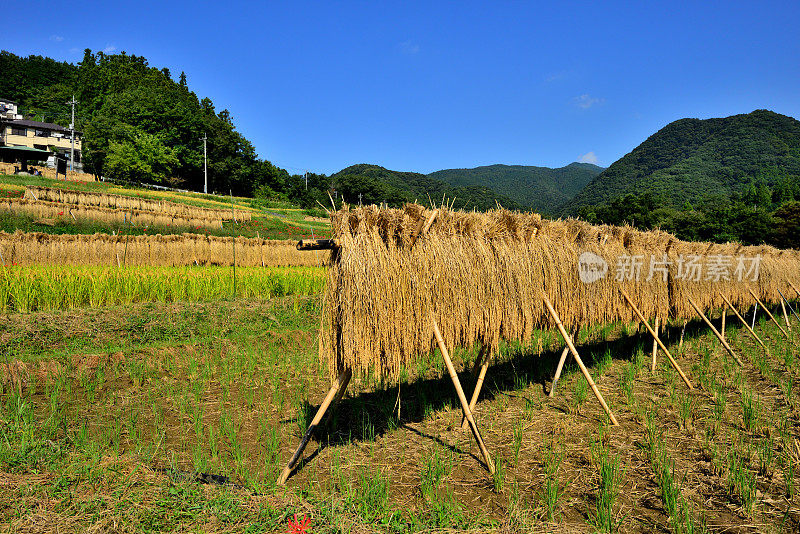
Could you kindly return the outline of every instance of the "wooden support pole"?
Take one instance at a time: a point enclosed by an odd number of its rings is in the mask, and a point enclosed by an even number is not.
[[[469,403],[470,412],[474,413],[475,408],[489,365],[490,359],[490,355],[482,349],[478,359],[476,360],[473,375],[477,375],[477,379],[475,387]],[[461,426],[462,430],[466,430],[468,428],[469,424],[466,417],[462,416],[462,422]]]
[[[340,400],[352,376],[351,370],[347,369],[340,374],[336,381],[331,387],[306,432],[297,449],[279,477],[277,483],[279,485],[283,485],[286,481],[300,458],[304,450],[311,438],[313,433],[321,421],[331,403],[336,396]]]
[[[634,311],[641,322],[646,328],[667,357],[674,369],[677,371],[684,382],[689,389],[694,389],[693,386],[671,354],[655,332],[650,326],[641,312],[624,289],[620,288],[621,293],[629,305]]]
[[[727,311],[727,307],[726,305],[723,309],[721,319],[721,327],[720,332],[723,338],[725,338],[726,321]]]
[[[786,326],[788,332],[791,332],[791,327],[789,319],[787,314],[785,302],[784,301],[782,297],[781,302],[782,312],[783,314]]]
[[[657,342],[659,330],[659,316],[656,316],[654,330],[655,336],[653,340],[652,353],[651,372],[655,372],[656,368],[657,358],[658,344]]]
[[[753,297],[757,302],[772,321],[774,323],[787,339],[791,339],[789,335],[778,322],[768,309],[758,297],[752,290],[750,287],[748,290]]]
[[[723,346],[729,353],[739,365],[743,366],[742,362],[730,346],[713,325],[711,322],[694,302],[689,296],[688,300],[691,305],[709,327],[722,344]]]
[[[432,225],[437,216],[439,212],[438,208],[431,213],[431,214],[426,221],[426,222],[421,232],[421,234],[426,234]]]
[[[800,321],[800,317],[792,306],[791,304],[785,296],[779,291],[783,300],[785,303],[785,305],[789,307],[789,309],[796,318]]]
[[[680,336],[679,345],[678,344],[679,350],[683,346],[685,330],[687,325],[688,321],[685,320],[683,324]]]
[[[300,240],[295,247],[299,250],[329,250],[339,248],[341,243],[339,239],[314,239],[310,240]]]
[[[573,343],[571,338],[567,332],[548,297],[543,292],[542,298],[550,314],[554,320],[568,347],[585,378],[589,384],[595,396],[608,416],[614,426],[620,425],[603,398],[590,374],[581,359]]]
[[[746,328],[747,330],[764,349],[768,351],[767,347],[764,343],[743,317],[739,313],[736,309],[724,295],[720,293],[721,297],[729,308],[733,311],[736,316],[742,323]]]
[[[425,221],[420,220],[415,230],[411,236],[411,245],[413,246],[416,242],[418,238],[427,233],[437,216],[438,216],[439,210],[435,208]]]
[[[791,281],[787,281],[790,286],[790,288],[791,286],[800,298],[800,291]]]
[[[451,378],[462,406],[462,410],[469,423],[472,432],[477,442],[490,473],[494,475],[495,471],[495,466],[478,430],[456,372],[451,360],[449,354],[438,326],[437,322],[433,319],[434,334]]]
[[[567,356],[569,353],[569,347],[565,346],[563,350],[555,372],[551,387],[548,396],[552,399],[554,396],[556,386],[560,378]]]

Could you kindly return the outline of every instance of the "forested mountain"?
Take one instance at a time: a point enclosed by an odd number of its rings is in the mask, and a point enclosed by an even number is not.
[[[513,200],[487,187],[479,185],[454,186],[424,174],[409,172],[392,171],[376,165],[358,164],[346,168],[330,177],[330,184],[348,203],[359,203],[359,193],[363,204],[377,204],[384,202],[396,206],[406,202],[417,201],[424,204],[441,203],[443,199],[453,202],[456,208],[484,210],[494,208],[499,204],[510,209],[519,209],[523,207]]]
[[[683,119],[670,123],[600,174],[563,208],[563,214],[578,214],[581,208],[611,201],[630,193],[648,193],[658,198],[668,206],[679,207],[686,202],[698,202],[711,193],[729,197],[734,193],[743,194],[754,179],[771,187],[788,177],[800,175],[800,120],[765,110],[758,110],[751,113],[716,119]]]
[[[738,241],[747,244],[767,243],[782,247],[800,248],[800,121],[771,111],[759,110],[748,114],[710,120],[684,119],[669,124],[600,174],[564,208],[562,214],[579,216],[593,223],[631,224],[643,229],[659,227],[687,240]]]
[[[560,168],[514,165],[500,165],[482,166],[470,169],[448,169],[435,172],[427,175],[455,186],[484,186],[513,199],[519,204],[544,214],[554,214],[564,204],[571,199],[599,174],[603,171],[603,168],[592,164],[575,162]]]
[[[253,145],[235,129],[232,118],[227,110],[216,111],[214,103],[208,98],[199,99],[189,88],[183,72],[175,82],[169,70],[151,67],[145,58],[136,55],[93,53],[87,49],[81,62],[75,65],[39,56],[20,57],[5,51],[0,52],[0,96],[16,101],[25,117],[67,125],[70,121],[68,101],[74,93],[79,103],[76,107],[76,128],[83,132],[83,154],[85,171],[124,179],[168,184],[202,191],[203,177],[203,134],[208,136],[208,168],[210,189],[248,195],[263,185],[275,191],[287,190],[288,173],[257,157]]]

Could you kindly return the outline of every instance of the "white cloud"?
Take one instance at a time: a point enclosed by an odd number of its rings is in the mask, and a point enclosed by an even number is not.
[[[75,55],[75,54],[79,54],[81,51],[78,47],[74,47],[69,49],[69,53]]]
[[[556,72],[548,74],[543,80],[547,83],[551,83],[562,79],[567,75],[566,71],[558,71],[560,72]]]
[[[116,46],[109,44],[101,51],[106,54],[110,54],[116,51],[117,50]]]
[[[64,41],[64,37],[59,35],[51,35],[50,38],[50,40],[56,42],[60,42]]]
[[[421,49],[419,45],[411,40],[410,40],[399,43],[396,48],[403,54],[408,55],[413,55],[419,53]]]
[[[593,97],[588,94],[583,94],[579,96],[574,98],[573,101],[577,106],[583,109],[588,109],[595,105],[604,103],[606,99],[602,98]]]
[[[598,164],[598,159],[596,155],[593,151],[591,151],[582,155],[578,158],[578,162],[583,163]]]

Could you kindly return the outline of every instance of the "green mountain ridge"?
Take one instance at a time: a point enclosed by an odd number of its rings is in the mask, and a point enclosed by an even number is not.
[[[532,166],[498,164],[467,169],[445,169],[428,174],[428,176],[445,182],[454,186],[485,186],[514,200],[519,204],[544,214],[554,214],[605,169],[594,164],[574,162],[559,168]]]
[[[596,205],[611,202],[626,195],[648,193],[659,199],[661,205],[675,207],[698,202],[711,195],[731,196],[744,193],[754,180],[762,181],[768,186],[774,186],[782,179],[800,174],[800,121],[768,110],[756,110],[751,113],[703,120],[690,118],[674,121],[657,132],[601,173],[561,209],[560,215],[586,214]]]
[[[390,170],[380,166],[371,164],[357,164],[348,167],[330,176],[331,185],[348,203],[380,204],[385,202],[391,206],[398,206],[406,202],[416,201],[425,204],[437,204],[443,201],[453,202],[454,207],[460,209],[474,209],[482,211],[496,207],[497,203],[509,209],[523,209],[522,205],[488,187],[481,185],[454,186],[421,173],[397,171]]]

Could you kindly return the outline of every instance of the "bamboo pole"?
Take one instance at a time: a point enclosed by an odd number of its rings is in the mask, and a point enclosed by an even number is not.
[[[653,340],[652,353],[651,372],[655,372],[656,368],[657,356],[658,347],[657,338],[659,331],[659,316],[656,316],[655,321],[655,325],[654,330],[655,336]]]
[[[570,337],[553,307],[552,303],[546,295],[542,293],[543,300],[550,314],[556,323],[558,329],[564,338],[568,347],[585,378],[589,384],[595,396],[608,416],[614,426],[618,426],[619,424],[603,398],[590,374],[581,359]]]
[[[796,318],[800,321],[800,317],[792,306],[791,304],[785,296],[779,291],[779,292],[785,303],[789,308],[789,309]]]
[[[791,288],[792,287],[799,297],[800,297],[800,290],[798,290],[796,286],[790,281],[787,280],[787,281]]]
[[[563,350],[555,372],[551,387],[548,395],[550,398],[554,398],[555,389],[562,372],[567,356],[569,352],[569,347],[565,346]]]
[[[673,368],[677,371],[684,382],[689,389],[694,389],[693,386],[669,351],[649,324],[642,313],[638,308],[624,289],[620,288],[620,291],[631,308],[632,308],[639,319],[649,332],[668,359]]]
[[[474,410],[489,366],[490,356],[484,353],[483,347],[473,370],[473,375],[477,375],[477,379],[475,387],[469,403],[470,410],[474,415]],[[462,416],[462,422],[461,426],[462,430],[466,430],[468,427],[468,422],[466,417]]]
[[[791,332],[791,327],[789,319],[787,314],[786,307],[786,306],[783,299],[781,299],[781,303],[782,311],[784,318],[786,326],[788,332]]]
[[[757,302],[772,321],[788,340],[791,337],[788,334],[781,326],[775,318],[751,288],[748,288],[748,290],[753,297]]]
[[[438,208],[431,213],[431,214],[427,220],[421,232],[421,234],[426,234],[432,225],[439,212]]]
[[[723,338],[725,338],[726,321],[727,311],[727,307],[726,305],[723,309],[721,319],[721,327],[720,332]]]
[[[746,328],[747,330],[765,350],[769,351],[767,347],[764,343],[743,317],[739,313],[736,309],[724,295],[721,293],[719,294],[729,308],[733,311],[736,316],[742,323]]]
[[[719,340],[723,346],[731,355],[739,365],[743,366],[742,362],[730,346],[716,329],[711,322],[689,296],[688,301]]]
[[[336,381],[331,387],[307,430],[298,447],[279,477],[277,481],[277,485],[283,485],[286,481],[300,458],[312,435],[322,419],[335,396],[340,399],[352,376],[351,370],[347,369],[339,375]]]
[[[462,410],[469,423],[472,432],[480,449],[489,471],[493,476],[495,472],[495,468],[490,455],[483,441],[471,412],[456,372],[449,355],[437,323],[434,318],[433,322],[434,334],[451,378],[462,406]]]
[[[437,216],[440,210],[436,209],[431,212],[431,213],[426,220],[420,219],[416,231],[412,234],[411,239],[411,247],[415,244],[418,238],[422,237],[429,230]]]
[[[558,363],[557,366],[552,383],[548,396],[552,399],[554,397],[556,386],[559,380],[563,370],[569,350],[568,346],[565,345]],[[573,334],[573,339],[578,333],[580,329],[576,328]]]

